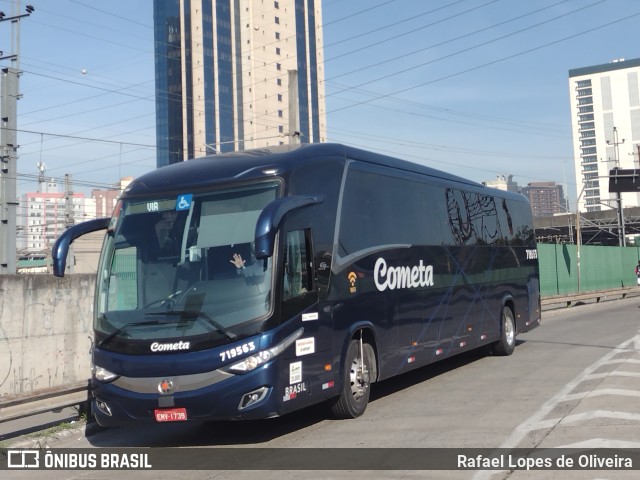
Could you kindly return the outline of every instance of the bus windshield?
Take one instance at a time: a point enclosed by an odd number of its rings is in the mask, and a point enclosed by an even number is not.
[[[194,337],[202,348],[259,332],[262,321],[270,314],[273,285],[272,259],[256,260],[253,246],[256,222],[262,209],[277,197],[278,185],[276,181],[206,193],[171,195],[142,199],[124,198],[116,209],[106,238],[98,273],[95,326],[97,347],[111,348],[122,341]]]

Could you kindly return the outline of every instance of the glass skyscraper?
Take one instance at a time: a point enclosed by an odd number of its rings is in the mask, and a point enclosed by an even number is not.
[[[293,137],[304,143],[324,141],[326,133],[321,13],[321,0],[154,0],[157,167],[213,153],[247,149],[289,143]]]

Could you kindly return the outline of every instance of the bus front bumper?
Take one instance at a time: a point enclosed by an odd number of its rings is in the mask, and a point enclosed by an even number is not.
[[[182,377],[150,378],[135,378],[133,383],[118,380],[107,384],[92,379],[92,411],[98,424],[105,427],[125,425],[142,422],[165,422],[231,420],[268,418],[280,415],[274,381],[277,376],[273,374],[273,365],[267,365],[243,375],[230,375],[225,379],[199,388],[185,389],[181,386]],[[149,391],[149,384],[155,384],[157,393]]]

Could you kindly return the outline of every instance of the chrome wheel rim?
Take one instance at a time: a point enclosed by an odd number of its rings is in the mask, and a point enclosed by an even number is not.
[[[359,357],[355,357],[350,367],[350,381],[352,397],[356,400],[360,400],[365,395],[369,382],[369,375],[366,367]]]
[[[505,328],[505,339],[509,345],[513,345],[515,341],[515,331],[513,319],[509,315],[505,315],[504,330]]]

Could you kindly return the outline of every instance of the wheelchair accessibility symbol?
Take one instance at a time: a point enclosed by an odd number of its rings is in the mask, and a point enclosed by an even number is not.
[[[183,195],[179,195],[176,202],[176,211],[189,210],[191,206],[192,200],[192,194],[187,194]]]

